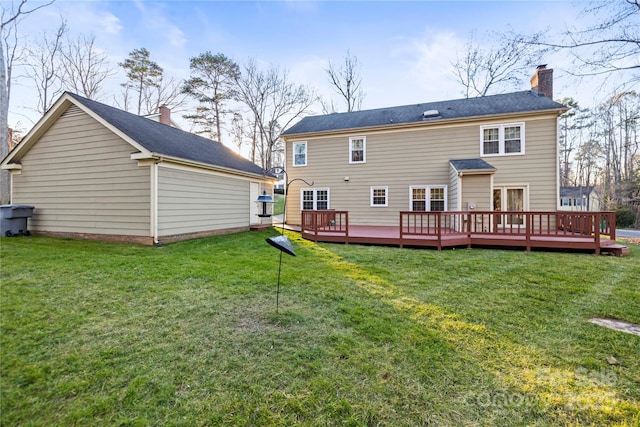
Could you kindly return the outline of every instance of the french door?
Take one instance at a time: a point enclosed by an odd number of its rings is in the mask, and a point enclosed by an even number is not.
[[[522,212],[525,210],[526,202],[526,187],[494,187],[493,194],[493,211],[518,212]],[[524,225],[524,215],[510,214],[508,215],[502,215],[498,216],[498,225]]]

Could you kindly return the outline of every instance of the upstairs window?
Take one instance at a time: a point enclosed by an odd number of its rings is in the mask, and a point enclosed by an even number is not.
[[[515,124],[493,125],[481,126],[480,130],[481,146],[481,156],[514,155],[524,154],[524,123],[513,123]]]
[[[307,166],[307,142],[297,142],[293,144],[293,166]]]
[[[349,163],[366,163],[366,137],[349,137]]]

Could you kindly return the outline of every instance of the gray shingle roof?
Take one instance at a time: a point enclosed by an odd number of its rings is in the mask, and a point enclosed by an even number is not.
[[[576,187],[560,187],[560,197],[582,197],[582,195],[588,195],[594,190],[594,186],[580,186]]]
[[[264,172],[262,168],[229,149],[221,143],[142,117],[68,92],[68,95],[95,113],[149,151],[157,154],[235,170],[243,172],[262,175]]]
[[[360,111],[306,117],[285,131],[283,135],[290,135],[340,130],[425,122],[481,116],[486,116],[535,111],[554,110],[564,110],[564,106],[534,91],[529,90],[518,92],[474,98],[434,102]],[[438,115],[424,118],[424,112],[437,110]]]
[[[482,170],[493,171],[497,170],[496,168],[482,159],[477,158],[475,159],[462,159],[450,160],[450,164],[459,172],[470,171],[475,171]]]

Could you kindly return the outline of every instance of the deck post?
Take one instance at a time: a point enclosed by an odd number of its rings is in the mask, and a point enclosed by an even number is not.
[[[463,215],[465,215],[467,219],[466,223],[467,233],[467,249],[471,249],[472,245],[471,244],[471,234],[472,227],[471,225],[473,220],[474,225],[476,221],[475,215],[471,212],[467,212]]]
[[[525,213],[526,227],[526,251],[529,252],[531,251],[531,238],[533,223],[533,215],[530,213]]]
[[[345,244],[349,244],[349,225],[348,212],[349,211],[345,212]]]
[[[437,247],[438,251],[441,251],[442,247],[442,239],[441,232],[442,234],[441,221],[441,212],[437,212],[436,214],[437,222]]]
[[[595,254],[600,256],[600,235],[601,213],[596,211],[595,216],[595,223],[592,227],[594,231]],[[589,217],[593,220],[593,214]]]
[[[610,231],[609,235],[611,240],[615,241],[616,239],[616,221],[615,212],[607,212],[607,224],[610,230]]]
[[[312,213],[313,215],[313,221],[314,233],[314,242],[317,242],[318,230],[318,221],[317,217],[318,213],[317,211],[313,211]]]
[[[399,233],[399,247],[402,248],[403,248],[403,214],[401,211],[399,214],[399,224],[400,228]]]

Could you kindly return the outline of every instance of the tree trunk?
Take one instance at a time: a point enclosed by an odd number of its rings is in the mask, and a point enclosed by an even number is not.
[[[0,41],[0,160],[4,159],[9,154],[8,127],[8,117],[9,101],[7,75],[6,65],[4,51],[4,43]],[[10,185],[10,174],[8,170],[0,170],[0,204],[7,204],[11,202]]]

